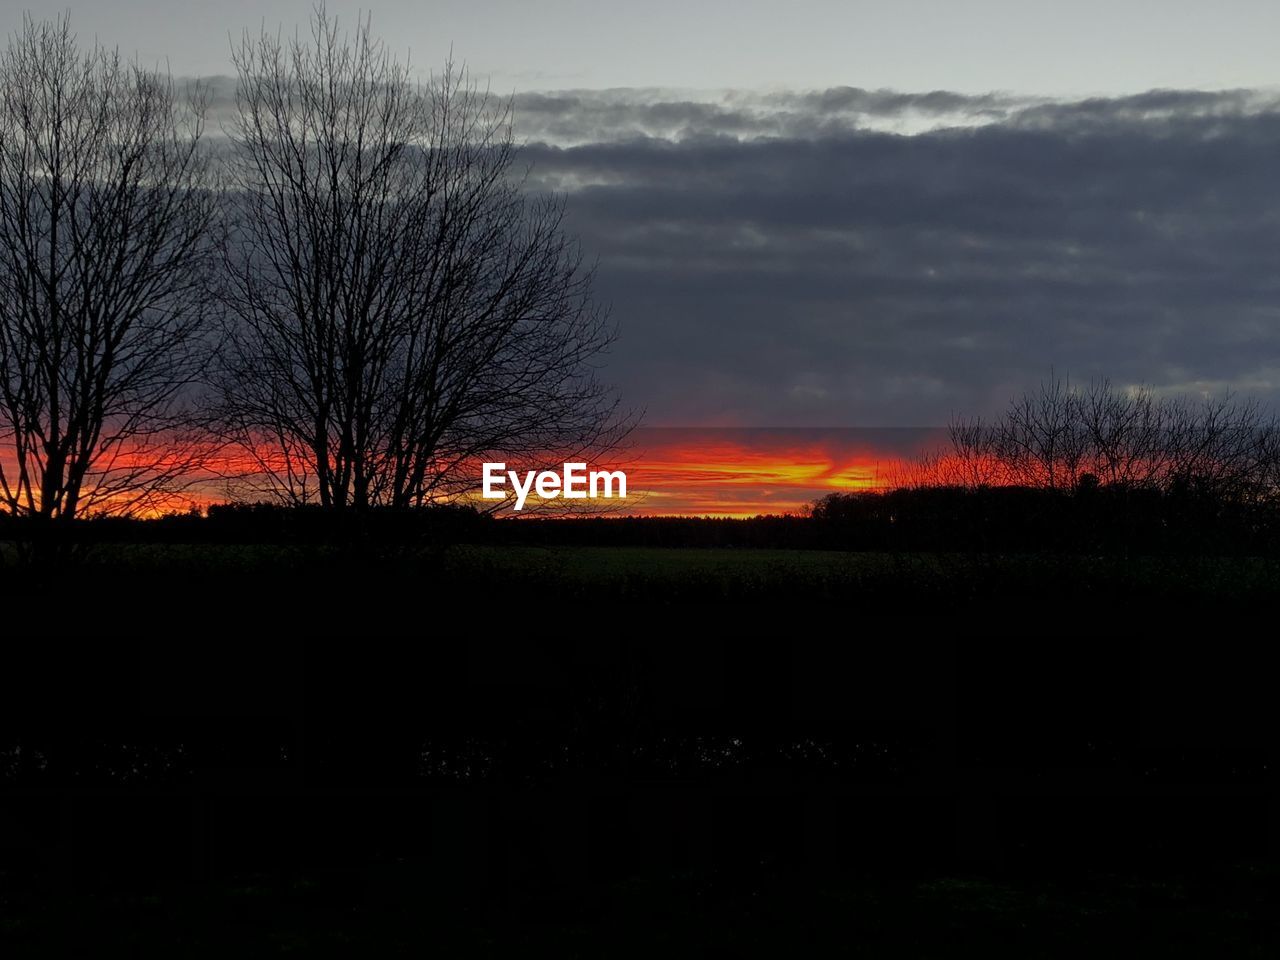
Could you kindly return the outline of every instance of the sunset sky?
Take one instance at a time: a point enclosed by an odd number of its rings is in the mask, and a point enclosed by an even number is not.
[[[798,513],[820,497],[833,492],[847,492],[881,488],[889,482],[897,465],[937,446],[943,438],[938,430],[912,429],[841,429],[645,428],[632,436],[627,469],[629,489],[635,496],[624,512],[642,515],[684,514],[746,517],[761,514]]]
[[[1280,395],[1280,177],[1280,5],[1268,2],[1012,2],[613,3],[384,1],[327,5],[347,22],[371,8],[374,30],[424,71],[439,67],[450,49],[497,92],[512,95],[533,187],[566,193],[572,230],[598,268],[596,292],[611,305],[621,333],[603,372],[650,427],[847,428],[939,426],[955,414],[991,414],[1051,372],[1196,395],[1234,390],[1273,404]],[[104,0],[71,10],[75,29],[187,76],[215,77],[215,116],[231,105],[229,36],[248,28],[306,25],[310,2],[229,0],[218,5]],[[690,485],[664,502],[733,509],[795,499],[802,482],[823,490],[870,470],[881,454],[779,442],[762,432],[744,448],[669,449],[646,466]],[[16,29],[24,3],[0,10],[0,31]],[[37,17],[61,13],[65,3],[27,4]]]

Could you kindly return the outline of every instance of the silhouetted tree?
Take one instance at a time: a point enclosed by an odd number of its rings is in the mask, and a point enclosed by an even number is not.
[[[372,36],[367,18],[349,36],[319,7],[309,38],[247,37],[235,51],[238,109],[232,133],[232,221],[227,249],[229,321],[219,378],[221,431],[249,454],[256,488],[293,503],[317,503],[333,510],[417,506],[478,484],[477,459],[494,452],[510,463],[543,452],[606,448],[621,432],[615,401],[593,375],[592,362],[614,337],[605,312],[590,298],[591,273],[564,232],[564,205],[555,198],[526,196],[515,162],[510,107],[473,86],[451,63],[441,75],[421,83]]]
[[[1106,379],[1091,383],[1079,401],[1077,411],[1091,449],[1090,470],[1102,483],[1146,486],[1158,475],[1165,439],[1166,406],[1160,403],[1149,388],[1143,387],[1125,391],[1115,390]]]
[[[1004,414],[991,420],[958,418],[950,424],[947,448],[930,454],[899,472],[908,486],[951,485],[969,488],[990,485],[1012,485],[1055,490],[1077,490],[1083,477],[1092,476],[1098,484],[1167,491],[1175,489],[1239,501],[1255,501],[1276,496],[1280,469],[1280,425],[1254,401],[1225,396],[1194,401],[1184,397],[1162,398],[1146,387],[1118,390],[1105,380],[1092,382],[1086,388],[1073,388],[1067,380],[1052,376],[1036,390],[1015,399]]]
[[[189,481],[194,445],[179,432],[182,394],[199,372],[207,242],[217,203],[207,184],[209,167],[200,149],[203,110],[198,98],[182,97],[169,78],[122,61],[117,53],[97,47],[82,52],[65,17],[48,23],[26,19],[0,59],[0,439],[8,451],[0,456],[0,501],[16,516],[69,520],[88,511],[128,512]]]

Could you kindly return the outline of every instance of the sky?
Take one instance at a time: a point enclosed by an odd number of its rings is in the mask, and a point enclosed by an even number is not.
[[[844,86],[981,93],[997,90],[1056,95],[1131,93],[1156,87],[1227,88],[1277,83],[1275,63],[1280,38],[1280,6],[1266,0],[1072,0],[814,0],[779,3],[774,0],[650,0],[644,3],[589,0],[378,0],[372,3],[329,2],[328,10],[348,20],[371,11],[377,30],[424,67],[440,62],[450,49],[504,89],[651,87],[759,89]],[[168,59],[175,71],[196,74],[225,73],[229,35],[248,27],[304,24],[312,6],[309,0],[221,0],[217,3],[170,0],[104,0],[38,3],[9,0],[0,12],[0,30],[11,33],[25,9],[41,17],[70,9],[80,32],[154,60]]]
[[[957,414],[988,416],[1051,373],[1202,396],[1232,390],[1276,405],[1280,393],[1280,3],[1176,0],[774,3],[443,2],[384,0],[372,6],[374,30],[425,71],[453,55],[502,94],[512,94],[531,187],[565,194],[571,228],[597,268],[595,289],[620,327],[604,373],[651,427],[864,428],[937,426]],[[100,0],[69,5],[75,29],[188,77],[227,74],[229,35],[248,27],[306,24],[311,3],[227,0],[217,4]],[[10,33],[21,17],[21,2],[0,9],[0,29]],[[351,22],[361,6],[330,2],[328,10]],[[60,12],[60,3],[29,7],[39,17]]]

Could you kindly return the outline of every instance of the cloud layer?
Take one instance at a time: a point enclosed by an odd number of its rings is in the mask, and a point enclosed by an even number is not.
[[[1236,390],[1280,400],[1280,94],[1263,91],[1155,91],[1131,97],[1063,102],[1001,94],[909,93],[841,88],[819,91],[686,93],[660,90],[566,91],[515,96],[517,129],[535,188],[566,193],[571,226],[598,267],[597,293],[611,304],[623,334],[609,359],[608,374],[653,425],[888,426],[938,424],[956,412],[989,413],[1054,369],[1078,379],[1100,376],[1175,392]],[[231,84],[223,82],[216,111],[225,112]]]
[[[646,406],[653,424],[933,425],[955,412],[989,412],[1054,369],[1080,379],[1098,376],[1175,391],[1241,390],[1275,400],[1280,394],[1280,102],[1268,92],[1157,91],[1128,98],[1054,102],[936,93],[916,95],[846,89],[680,101],[649,90],[526,96],[516,99],[536,186],[567,192],[572,225],[599,266],[599,287],[623,328],[610,368],[630,399]],[[892,132],[894,125],[926,127],[908,136]]]

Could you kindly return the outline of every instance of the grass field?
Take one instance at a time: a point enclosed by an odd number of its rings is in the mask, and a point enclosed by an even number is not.
[[[84,560],[92,568],[205,570],[212,573],[340,566],[351,562],[372,563],[379,569],[431,567],[443,572],[484,569],[516,577],[542,577],[603,583],[618,579],[651,578],[658,582],[692,577],[728,583],[739,579],[848,581],[891,574],[927,580],[996,571],[1020,572],[1031,578],[1041,574],[1070,572],[1078,576],[1113,577],[1135,583],[1154,583],[1178,573],[1211,589],[1254,589],[1268,586],[1280,572],[1280,559],[1257,557],[1202,556],[1118,556],[1040,553],[985,554],[958,552],[896,552],[713,547],[459,545],[423,550],[357,554],[336,548],[279,545],[157,544],[107,544],[93,547]],[[11,545],[3,550],[7,559],[14,559]]]
[[[102,543],[73,565],[0,573],[10,624],[29,614],[38,625],[9,646],[2,711],[13,736],[0,749],[0,943],[4,956],[351,956],[706,956],[1077,957],[1087,952],[1188,957],[1277,955],[1272,665],[1264,644],[1224,613],[1273,608],[1280,588],[1276,561],[1264,558],[883,552],[710,548],[457,545],[394,551],[303,546]],[[76,634],[73,644],[48,641],[57,628]]]
[[[1269,896],[1280,878],[1275,866],[1241,861],[1205,875],[1098,874],[1059,881],[948,875],[878,879],[852,871],[844,878],[797,877],[765,866],[736,876],[682,871],[666,876],[635,876],[576,893],[544,889],[511,903],[459,909],[432,877],[430,863],[389,864],[366,870],[247,875],[205,887],[182,887],[48,900],[38,909],[0,911],[0,940],[11,958],[73,955],[200,958],[290,956],[316,957],[437,955],[455,957],[700,957],[761,956],[937,958],[960,956],[1062,958],[1086,956],[1274,957],[1277,930]]]
[[[1280,598],[1280,558],[1178,555],[1119,556],[1064,553],[863,552],[795,549],[598,546],[457,545],[395,550],[353,549],[303,545],[136,544],[95,544],[79,562],[53,569],[28,569],[15,564],[12,545],[5,549],[0,594],[27,599],[54,594],[74,617],[76,603],[102,607],[106,598],[130,594],[145,582],[158,605],[173,594],[209,593],[262,598],[270,607],[316,591],[331,596],[350,589],[382,597],[386,610],[443,597],[460,602],[493,596],[591,602],[643,601],[648,604],[775,602],[857,602],[862,608],[891,610],[922,602],[957,607],[997,604],[1185,608],[1210,612],[1227,606],[1265,606]]]

